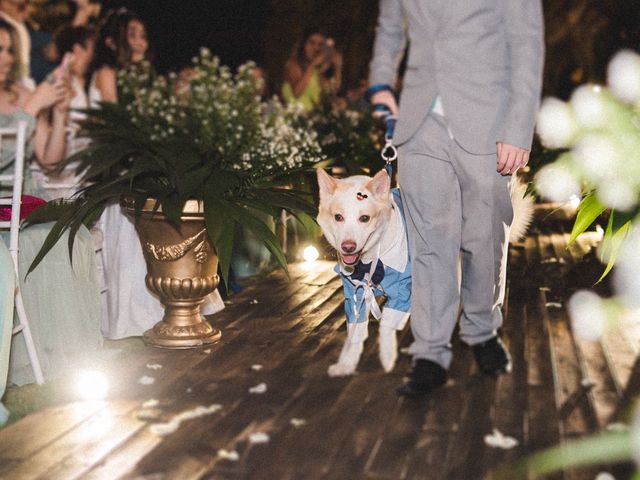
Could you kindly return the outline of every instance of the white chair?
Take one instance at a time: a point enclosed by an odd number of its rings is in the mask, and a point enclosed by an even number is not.
[[[9,250],[12,257],[17,278],[19,279],[18,262],[21,199],[24,174],[26,132],[27,126],[26,122],[19,122],[17,128],[8,128],[0,129],[0,153],[2,148],[2,141],[5,136],[15,137],[15,155],[14,172],[10,174],[0,175],[0,183],[13,184],[12,196],[7,199],[0,199],[0,205],[11,205],[11,219],[7,221],[0,221],[0,229],[8,229],[10,233],[9,238]],[[44,383],[44,378],[31,333],[18,281],[16,283],[15,305],[17,313],[17,317],[14,323],[13,334],[22,333],[25,341],[28,354],[35,379],[38,384]]]

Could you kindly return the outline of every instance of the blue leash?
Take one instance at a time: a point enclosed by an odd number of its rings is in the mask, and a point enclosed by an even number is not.
[[[378,114],[385,119],[386,126],[385,139],[385,143],[381,152],[381,156],[385,161],[385,169],[391,179],[393,172],[392,162],[397,159],[398,154],[397,150],[392,141],[397,118],[391,114],[390,108],[383,104],[377,104],[373,106],[373,112]]]

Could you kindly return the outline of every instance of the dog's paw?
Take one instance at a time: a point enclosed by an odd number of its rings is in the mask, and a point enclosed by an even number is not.
[[[397,347],[396,331],[393,329],[381,328],[379,336],[379,358],[382,366],[385,372],[390,372],[394,367],[398,356]]]
[[[335,363],[330,366],[327,373],[331,377],[338,377],[347,376],[355,374],[356,370],[356,365],[352,364],[340,363]]]

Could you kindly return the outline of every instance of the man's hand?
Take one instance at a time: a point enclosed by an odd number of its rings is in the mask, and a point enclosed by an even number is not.
[[[392,115],[397,117],[399,113],[399,108],[394,96],[393,93],[387,90],[383,90],[376,93],[372,95],[371,100],[371,105],[381,104],[386,105],[390,110]]]
[[[528,150],[512,145],[500,142],[497,142],[497,166],[496,170],[502,175],[508,175],[516,173],[517,170],[527,165],[530,153]]]

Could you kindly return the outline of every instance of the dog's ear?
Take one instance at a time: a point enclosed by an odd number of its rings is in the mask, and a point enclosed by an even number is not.
[[[336,178],[335,179],[325,172],[325,170],[321,168],[316,169],[319,188],[320,200],[322,201],[327,198],[333,195],[338,186]]]
[[[387,198],[389,194],[390,188],[390,179],[388,173],[384,169],[380,171],[367,183],[365,188],[369,190],[376,198],[383,200]]]

